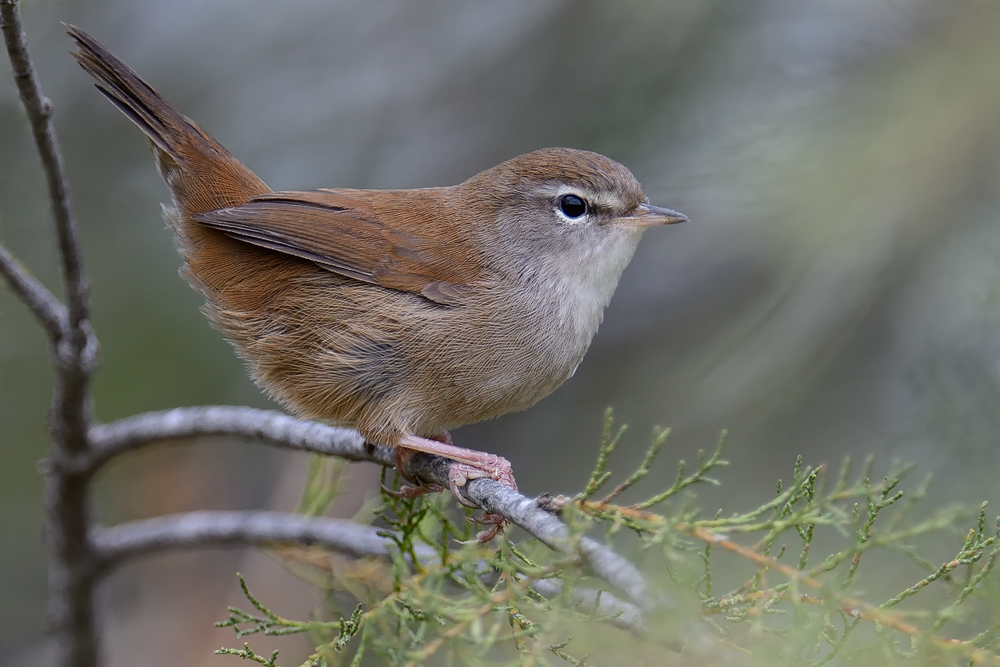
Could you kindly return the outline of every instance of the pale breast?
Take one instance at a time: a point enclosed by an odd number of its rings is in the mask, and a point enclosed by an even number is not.
[[[526,409],[555,390],[574,374],[597,331],[620,276],[634,252],[639,235],[624,234],[594,248],[594,255],[570,266],[540,263],[534,271],[521,273],[518,281],[491,287],[461,309],[441,309],[419,328],[423,333],[419,337],[436,355],[418,355],[420,372],[412,374],[435,388],[429,395],[412,386],[408,398],[423,394],[412,414],[419,419],[418,432],[436,432]]]

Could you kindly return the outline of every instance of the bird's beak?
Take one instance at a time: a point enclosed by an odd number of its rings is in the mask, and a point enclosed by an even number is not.
[[[641,203],[630,215],[617,219],[620,223],[633,226],[644,227],[680,223],[688,220],[687,216],[671,209],[654,206],[647,203]]]

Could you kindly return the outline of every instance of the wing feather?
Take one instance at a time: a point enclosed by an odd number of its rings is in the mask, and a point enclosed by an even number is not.
[[[324,269],[359,281],[417,294],[437,303],[448,305],[460,303],[470,292],[469,286],[480,277],[482,266],[474,254],[459,252],[468,246],[453,226],[439,224],[446,216],[435,190],[417,191],[422,206],[412,206],[415,195],[388,191],[374,193],[363,191],[309,190],[263,194],[240,206],[214,210],[192,216],[195,220],[241,241],[311,261]]]

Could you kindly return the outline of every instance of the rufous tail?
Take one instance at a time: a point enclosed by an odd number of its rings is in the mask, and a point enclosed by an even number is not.
[[[166,219],[177,235],[179,250],[185,261],[183,272],[194,287],[207,296],[209,316],[226,332],[230,329],[218,323],[220,311],[253,311],[277,283],[271,270],[287,258],[239,241],[199,223],[191,216],[223,208],[242,205],[257,195],[271,192],[267,185],[217,142],[181,113],[118,58],[88,34],[73,26],[68,26],[68,32],[80,49],[73,55],[79,64],[97,80],[97,88],[147,135],[151,144],[157,168],[171,191],[176,208],[166,210]]]
[[[68,33],[77,43],[79,51],[72,54],[82,68],[96,79],[98,90],[143,131],[152,143],[160,172],[172,192],[182,214],[190,215],[225,207],[241,205],[253,197],[271,191],[262,181],[222,146],[181,113],[123,62],[87,33],[74,26],[68,26]]]

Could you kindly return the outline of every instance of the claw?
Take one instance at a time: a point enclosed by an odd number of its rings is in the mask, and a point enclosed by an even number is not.
[[[457,479],[451,478],[449,481],[449,488],[455,500],[460,504],[471,509],[478,509],[478,506],[467,499],[461,491],[461,486],[464,486],[464,483],[460,485]]]
[[[488,463],[478,466],[457,462],[452,464],[449,469],[449,487],[456,501],[464,506],[476,509],[476,505],[467,500],[461,490],[470,480],[486,478],[496,481],[513,490],[517,490],[509,463],[506,459],[493,455],[487,455]],[[472,522],[490,527],[476,534],[476,542],[486,544],[501,533],[509,522],[500,515],[485,513],[479,518],[469,518]]]
[[[506,526],[508,522],[498,515],[485,515],[485,517],[496,517],[501,520],[492,523],[491,527],[485,530],[478,532],[476,536],[477,541],[481,544],[486,544],[499,535]]]
[[[508,521],[499,515],[484,513],[482,517],[478,518],[473,517],[468,519],[471,522],[479,525],[490,526],[487,529],[477,532],[475,540],[459,541],[460,544],[486,544],[499,535],[509,523]]]

